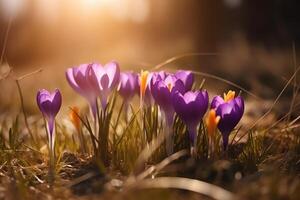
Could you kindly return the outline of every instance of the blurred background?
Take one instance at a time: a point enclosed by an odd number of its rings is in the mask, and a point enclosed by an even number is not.
[[[37,89],[42,88],[53,89],[57,87],[62,88],[65,97],[64,106],[80,103],[83,99],[74,100],[75,94],[67,84],[64,75],[66,68],[84,63],[96,61],[101,63],[105,63],[111,60],[117,60],[120,64],[122,70],[134,70],[149,69],[171,57],[189,53],[217,53],[217,56],[191,56],[182,58],[168,65],[164,69],[173,68],[191,69],[225,78],[240,85],[264,99],[272,101],[280,91],[293,72],[295,65],[295,59],[300,40],[300,2],[295,0],[146,0],[0,0],[0,50],[5,49],[0,73],[5,73],[9,66],[13,67],[15,74],[20,75],[42,68],[42,72],[22,80],[22,89],[28,97],[25,101],[28,112],[36,112],[35,97]],[[18,95],[14,81],[10,78],[0,81],[0,111],[4,112],[12,108],[19,110]],[[229,88],[239,90],[219,81],[207,79],[206,86],[216,93],[220,93]]]

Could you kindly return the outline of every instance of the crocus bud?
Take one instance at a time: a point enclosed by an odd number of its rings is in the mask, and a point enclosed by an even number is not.
[[[118,89],[119,94],[123,97],[123,99],[127,102],[135,95],[138,87],[138,76],[136,73],[132,72],[121,72],[120,77],[120,81]]]
[[[171,129],[171,128],[173,124],[174,113],[174,109],[172,103],[172,92],[178,91],[183,92],[185,91],[184,87],[183,82],[172,75],[168,75],[164,80],[160,78],[161,79],[157,79],[155,83],[151,84],[151,92],[153,97],[155,101],[159,106],[165,117],[166,125],[168,128],[169,133],[167,133],[166,138],[167,152],[169,156],[173,151],[173,133]]]
[[[229,91],[225,96],[224,94],[224,99],[220,96],[218,96],[214,97],[212,101],[211,106],[212,109],[216,109],[216,112],[217,116],[220,116],[220,120],[218,124],[218,128],[220,131],[222,135],[223,143],[224,150],[226,150],[228,143],[229,135],[238,123],[242,117],[244,112],[244,101],[242,97],[241,96],[235,97],[234,98],[235,93],[231,91]]]
[[[37,101],[38,106],[44,117],[47,122],[49,141],[50,148],[53,148],[54,142],[54,136],[53,132],[55,123],[55,118],[60,109],[62,102],[62,97],[60,92],[57,88],[53,93],[51,93],[44,89],[42,89],[38,91],[36,99]]]

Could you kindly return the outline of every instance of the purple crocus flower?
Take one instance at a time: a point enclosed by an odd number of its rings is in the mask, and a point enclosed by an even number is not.
[[[194,76],[192,72],[190,71],[182,70],[178,70],[175,74],[175,76],[183,82],[186,90],[187,91],[191,90],[194,82]]]
[[[160,107],[162,111],[163,111],[167,118],[167,122],[170,126],[173,122],[174,108],[173,109],[172,100],[172,92],[178,91],[182,93],[184,93],[185,88],[184,87],[183,82],[172,75],[168,75],[165,79],[163,79],[156,77],[156,82],[152,83],[151,86],[151,93],[155,101]]]
[[[55,118],[60,109],[62,102],[62,97],[60,91],[57,89],[52,93],[44,89],[42,89],[38,91],[36,99],[37,101],[38,106],[44,117],[47,122],[48,126],[49,142],[50,147],[53,147],[54,143],[54,137],[53,132],[54,128]]]
[[[113,61],[108,63],[103,66],[99,64],[91,66],[88,73],[89,78],[90,82],[93,87],[97,92],[98,96],[100,96],[101,103],[103,111],[106,108],[107,102],[108,97],[111,93],[117,86],[119,84],[120,74],[119,64]]]
[[[81,95],[86,98],[90,105],[94,118],[96,117],[97,107],[97,100],[96,102],[97,97],[97,93],[91,84],[88,75],[89,70],[92,66],[96,66],[99,64],[92,63],[90,64],[82,64],[77,67],[68,68],[66,72],[66,76],[67,80],[72,88]]]
[[[166,143],[166,147],[168,155],[172,154],[173,152],[173,133],[171,129],[171,128],[173,124],[174,113],[175,113],[172,103],[172,92],[178,91],[183,93],[185,90],[184,86],[182,81],[178,79],[173,75],[167,75],[164,80],[163,78],[158,75],[156,75],[160,77],[154,77],[156,78],[156,82],[152,82],[151,87],[151,92],[153,97],[155,101],[159,106],[165,117],[166,124],[167,128]]]
[[[185,93],[186,94],[182,94],[178,91],[172,93],[172,102],[175,110],[178,115],[183,121],[186,124],[188,131],[191,144],[191,152],[195,154],[195,148],[197,141],[197,127],[200,121],[203,117],[207,110],[208,106],[209,99],[207,91],[198,91],[194,92],[190,91]]]
[[[137,95],[139,91],[138,80],[138,76],[136,73],[132,72],[121,72],[120,75],[120,81],[118,91],[119,93],[123,98],[127,103],[136,93]]]
[[[234,92],[230,91],[228,92],[229,93],[224,95],[224,99],[220,96],[218,96],[214,97],[212,101],[211,106],[212,109],[216,109],[216,112],[217,116],[220,116],[220,120],[218,124],[218,128],[220,131],[222,135],[223,143],[224,150],[226,150],[228,143],[229,136],[231,132],[235,127],[238,123],[242,117],[244,112],[244,101],[242,97],[238,96],[234,98],[235,94]]]

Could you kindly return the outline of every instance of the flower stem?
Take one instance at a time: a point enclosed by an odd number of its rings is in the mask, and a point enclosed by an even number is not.
[[[174,137],[172,128],[173,124],[173,118],[174,112],[169,113],[165,112],[164,115],[165,115],[166,127],[165,133],[166,139],[166,151],[168,156],[172,155],[174,151]]]
[[[189,127],[188,125],[188,130],[190,142],[190,152],[192,157],[196,158],[197,154],[197,125],[190,125]]]
[[[55,177],[55,152],[54,148],[55,138],[55,121],[49,121],[48,124],[47,128],[49,143],[49,182],[50,186],[53,186],[54,181]],[[53,124],[50,124],[51,123]]]
[[[142,95],[140,95],[140,103],[141,119],[141,123],[142,123],[141,125],[144,136],[144,145],[142,146],[148,146],[147,135],[146,131],[145,130],[144,114],[145,114],[144,110],[144,106],[143,99]]]

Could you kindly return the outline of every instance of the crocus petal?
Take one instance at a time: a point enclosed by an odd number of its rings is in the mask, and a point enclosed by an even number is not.
[[[66,78],[70,86],[77,92],[81,94],[82,94],[82,90],[80,88],[77,84],[75,80],[74,81],[73,70],[72,68],[68,68],[66,72]]]
[[[192,72],[191,71],[179,70],[175,73],[175,76],[183,82],[186,90],[187,91],[191,90],[192,87],[194,82],[194,76]]]
[[[105,74],[101,77],[100,82],[101,89],[105,91],[109,89],[109,81],[110,83],[109,76],[106,74]]]
[[[62,97],[60,91],[57,89],[56,88],[53,94],[51,94],[52,100],[52,109],[54,113],[53,114],[55,117],[59,111],[61,107],[62,101]]]
[[[138,75],[132,72],[124,72],[120,74],[120,82],[118,90],[120,95],[127,101],[130,99],[137,93],[138,89]]]
[[[119,84],[120,72],[118,64],[115,62],[110,62],[103,67],[100,65],[93,65],[89,70],[88,74],[89,80],[94,89],[96,90],[102,102],[102,105],[106,105],[107,103],[108,102],[104,102],[108,97],[113,89]]]
[[[120,76],[120,71],[118,63],[114,61],[107,63],[104,67],[109,78],[109,87],[113,88],[116,87],[119,82]]]
[[[215,109],[220,105],[226,102],[224,100],[221,96],[215,96],[212,101],[211,104],[211,109]]]
[[[155,101],[162,109],[166,111],[167,110],[173,110],[171,95],[171,91],[168,89],[167,85],[163,84],[165,83],[161,81],[158,81],[152,86],[151,91],[152,95],[155,100]]]
[[[174,108],[176,112],[183,121],[189,126],[195,126],[195,124],[198,124],[203,117],[208,107],[208,94],[206,91],[200,92],[188,92],[183,95],[178,91],[174,92],[173,91],[172,99]]]

